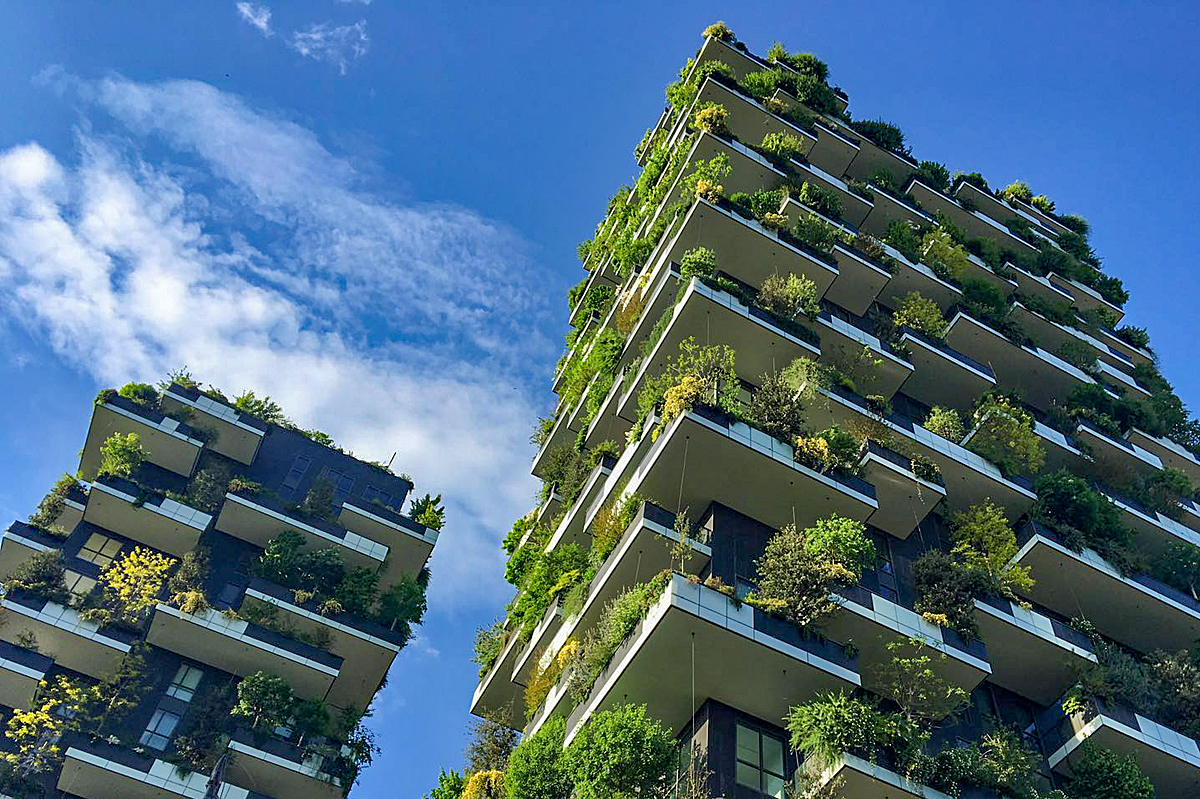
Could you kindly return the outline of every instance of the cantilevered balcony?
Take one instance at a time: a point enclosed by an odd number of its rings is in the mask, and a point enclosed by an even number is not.
[[[965,642],[952,630],[929,623],[918,613],[859,586],[853,586],[841,590],[837,598],[842,606],[823,627],[830,639],[857,647],[862,666],[864,687],[879,694],[883,689],[871,667],[888,662],[892,656],[886,646],[890,643],[903,643],[914,639],[947,656],[933,659],[929,665],[941,678],[970,692],[992,672],[982,641]]]
[[[669,497],[681,507],[706,507],[714,501],[744,513],[777,529],[793,521],[802,527],[834,513],[865,522],[879,507],[873,486],[860,478],[816,471],[796,461],[790,445],[711,408],[697,407],[668,422],[630,475],[627,490],[664,501]],[[609,496],[623,476],[613,473],[602,496]],[[599,499],[589,514],[589,524],[598,509]]]
[[[812,775],[803,775],[807,783],[797,789],[810,788],[809,778],[821,790],[818,795],[826,799],[953,799],[949,795],[928,786],[915,782],[884,766],[877,764],[851,753],[846,752],[834,763]],[[992,799],[985,793],[963,793],[971,799]],[[797,779],[804,773],[797,770]]]
[[[37,553],[59,548],[64,541],[24,522],[14,521],[0,537],[0,580],[7,579],[14,569]]]
[[[1186,473],[1193,485],[1200,485],[1200,458],[1184,447],[1167,438],[1154,436],[1134,427],[1126,434],[1126,438],[1130,443],[1141,447],[1157,456],[1164,466],[1175,468]]]
[[[509,628],[507,637],[500,653],[493,664],[481,677],[472,696],[470,712],[476,716],[490,715],[513,729],[521,729],[525,723],[525,710],[523,698],[523,686],[514,682],[511,677],[517,656],[522,652],[525,643],[515,629]]]
[[[341,799],[343,793],[340,780],[324,771],[324,757],[317,755],[306,755],[305,748],[274,737],[258,740],[246,729],[238,729],[231,737],[227,749],[234,754],[225,772],[225,782],[229,785],[258,790],[277,797],[312,797],[316,799]]]
[[[672,561],[672,548],[678,546],[679,536],[674,529],[675,515],[652,503],[645,501],[591,582],[581,609],[575,616],[560,619],[558,624],[545,623],[539,626],[514,666],[513,681],[525,685],[538,657],[552,658],[570,638],[581,639],[582,635],[596,624],[603,610],[618,594],[664,570],[679,566],[678,560]],[[684,567],[689,574],[703,573],[711,558],[711,547],[697,540],[689,540]],[[555,607],[547,612],[547,620],[558,611]]]
[[[741,379],[752,382],[760,381],[763,375],[776,373],[799,357],[819,358],[822,351],[814,344],[799,337],[762,309],[744,304],[740,299],[725,291],[715,288],[694,277],[685,288],[655,346],[644,359],[616,405],[617,414],[631,421],[636,419],[638,397],[647,381],[661,374],[671,360],[679,354],[681,342],[689,339],[731,346],[736,353],[735,367]],[[810,329],[818,327],[815,323],[807,322]]]
[[[26,632],[32,633],[38,644],[38,651],[52,658],[59,665],[101,679],[111,674],[139,636],[135,633],[114,627],[100,628],[97,624],[83,620],[75,609],[18,591],[10,591],[3,597],[2,604],[8,616],[7,621],[0,629],[0,638],[11,643],[15,642]]]
[[[1036,500],[1030,481],[1018,476],[1005,477],[993,463],[960,445],[935,434],[897,412],[883,417],[866,399],[840,388],[831,390],[822,390],[821,395],[827,401],[811,403],[807,410],[809,423],[818,428],[836,424],[843,426],[866,423],[882,425],[883,430],[899,437],[900,441],[912,447],[915,453],[931,460],[940,469],[947,491],[947,502],[951,513],[989,499],[1003,508],[1011,519],[1019,518]]]
[[[1096,361],[1094,365],[1101,383],[1125,393],[1129,398],[1140,401],[1147,401],[1151,399],[1151,392],[1140,383],[1130,374],[1126,372],[1124,368],[1115,367],[1105,360],[1101,359]]]
[[[95,406],[81,458],[80,471],[82,479],[91,480],[97,475],[101,461],[101,447],[112,434],[136,434],[149,462],[185,477],[191,476],[204,444],[193,428],[163,414],[148,410],[126,398],[114,394]]]
[[[589,543],[587,523],[589,509],[597,500],[607,480],[617,466],[618,460],[609,455],[603,455],[590,471],[566,513],[559,522],[547,544],[547,551],[553,550],[564,544],[577,543],[587,547]]]
[[[1134,346],[1107,329],[1101,328],[1098,334],[1113,350],[1122,354],[1135,364],[1147,365],[1155,362],[1155,355],[1148,350],[1138,346]]]
[[[913,470],[912,460],[874,441],[869,441],[861,460],[865,478],[876,490],[879,507],[868,519],[870,524],[900,539],[905,539],[947,494],[944,486],[918,476]]]
[[[801,111],[813,115],[813,127],[817,133],[817,141],[805,155],[809,160],[831,174],[843,175],[860,151],[860,138],[856,135],[846,135],[838,131],[840,126],[825,116],[814,112],[791,95],[782,89],[776,89],[771,99],[785,103],[792,109]]]
[[[1086,708],[1067,717],[1060,702],[1047,710],[1036,721],[1050,767],[1057,772],[1070,776],[1073,767],[1084,754],[1084,745],[1089,744],[1134,757],[1141,771],[1153,784],[1156,796],[1162,799],[1184,799],[1200,795],[1200,747],[1194,739],[1127,709],[1110,704],[1098,699],[1090,699]]]
[[[1033,274],[1010,262],[1005,261],[1004,268],[1011,275],[1017,286],[1017,291],[1026,296],[1039,298],[1047,302],[1070,305],[1074,303],[1074,296],[1053,284],[1047,277]]]
[[[955,225],[964,230],[967,236],[972,238],[976,237],[989,239],[1018,253],[1033,255],[1038,254],[1038,249],[1010,231],[1002,224],[977,211],[969,210],[956,199],[941,193],[914,178],[906,190],[931,214],[944,213]]]
[[[817,142],[817,135],[815,131],[805,129],[769,111],[758,101],[742,93],[733,81],[718,74],[707,78],[700,88],[696,99],[688,115],[690,119],[694,111],[710,101],[722,105],[729,113],[726,125],[729,131],[740,141],[758,143],[768,134],[784,134],[794,136],[803,143],[802,153],[807,154]]]
[[[296,634],[328,640],[328,652],[341,658],[342,663],[336,679],[325,698],[327,702],[339,707],[365,707],[388,670],[395,656],[405,644],[407,636],[403,630],[393,630],[350,613],[322,613],[315,602],[298,603],[294,591],[259,578],[251,578],[246,586],[240,608],[264,608],[276,613]]]
[[[935,225],[935,219],[912,203],[910,199],[889,192],[872,183],[867,183],[871,196],[872,210],[861,225],[862,231],[881,239],[886,236],[890,222],[898,219],[920,228],[927,228]]]
[[[1114,369],[1130,372],[1134,367],[1133,362],[1122,354],[1113,350],[1105,343],[1080,329],[1053,321],[1027,308],[1019,302],[1013,302],[1009,314],[1022,330],[1044,346],[1056,351],[1065,346],[1085,345],[1093,351],[1096,357]]]
[[[1200,635],[1200,601],[1145,575],[1124,575],[1090,548],[1076,554],[1065,546],[1052,531],[1029,521],[1018,532],[1018,540],[1022,545],[1013,562],[1028,567],[1036,585],[1025,593],[1032,600],[1065,616],[1087,618],[1105,635],[1143,652],[1161,649],[1172,651],[1189,648]]]
[[[1200,533],[1181,523],[1163,514],[1145,507],[1132,498],[1124,496],[1102,485],[1095,485],[1096,489],[1110,501],[1121,513],[1121,522],[1135,534],[1135,545],[1138,551],[1152,558],[1162,556],[1173,543],[1184,543],[1200,547]]]
[[[187,388],[173,383],[162,396],[162,408],[168,413],[193,413],[193,426],[207,428],[215,432],[215,438],[207,445],[216,452],[244,464],[252,464],[269,426],[266,422],[238,411],[234,407],[205,395],[197,388]]]
[[[975,618],[982,639],[988,642],[988,653],[992,671],[990,681],[1042,705],[1051,703],[1078,680],[1078,667],[1097,661],[1090,638],[1059,620],[999,597],[975,600]]]
[[[265,549],[272,538],[287,530],[298,532],[313,546],[322,547],[333,546],[349,564],[376,569],[383,565],[389,554],[388,546],[324,520],[309,518],[302,520],[276,500],[262,496],[250,497],[228,492],[216,522],[216,529]]]
[[[559,365],[555,373],[552,384],[552,390],[556,393],[560,391],[567,373],[566,365],[576,356],[583,353],[592,343],[590,336],[595,329],[601,325],[603,320],[597,313],[593,312],[584,322],[581,328],[578,328],[578,332],[566,357]]]
[[[212,516],[159,493],[146,490],[134,482],[109,475],[96,478],[92,483],[83,520],[89,523],[120,534],[134,541],[178,557],[195,548],[198,538],[211,524]]]
[[[0,705],[10,708],[24,709],[29,707],[37,691],[39,683],[55,663],[51,657],[0,639]]]
[[[861,684],[855,659],[848,657],[841,646],[808,635],[802,629],[675,573],[660,598],[612,658],[587,695],[568,717],[566,739],[568,743],[592,715],[622,701],[646,703],[647,713],[672,731],[680,728],[694,715],[693,697],[706,697],[730,704],[761,718],[782,718],[790,707],[825,691],[852,690]],[[534,730],[552,713],[566,712],[559,700],[562,685],[556,686],[532,722]],[[691,676],[680,680],[682,668]]]
[[[1025,208],[1032,208],[1023,203],[1011,204],[965,180],[959,182],[952,192],[955,199],[972,203],[984,214],[996,223],[1003,225],[1015,218],[1024,220],[1032,225],[1037,232],[1047,238],[1055,239],[1064,227],[1059,223],[1048,224],[1044,215],[1029,213]]]
[[[149,643],[222,670],[244,677],[260,670],[283,677],[300,696],[324,699],[340,673],[343,658],[303,642],[237,618],[231,618],[212,608],[193,614],[186,613],[175,607],[160,603],[156,606],[146,639]]]
[[[944,313],[962,302],[962,292],[959,287],[939,277],[926,264],[911,261],[889,244],[881,241],[884,250],[892,259],[895,269],[888,283],[884,286],[877,299],[881,304],[893,309],[900,307],[909,293],[916,292],[935,302]]]
[[[1073,436],[1075,440],[1088,449],[1092,457],[1115,466],[1130,473],[1148,474],[1163,469],[1163,464],[1160,458],[1151,452],[1123,438],[1119,438],[1100,428],[1086,419],[1080,419]]]
[[[402,574],[415,575],[424,567],[438,539],[440,531],[421,524],[388,506],[360,501],[360,506],[344,501],[338,510],[337,523],[347,530],[346,536],[358,535],[364,540],[386,546],[387,556],[381,576],[381,584],[388,585]]]
[[[946,343],[958,350],[970,354],[972,358],[988,364],[994,372],[1000,386],[1018,388],[1023,391],[1027,402],[1039,410],[1048,410],[1056,399],[1060,401],[1077,386],[1096,383],[1089,375],[1061,358],[1039,347],[1015,343],[993,328],[960,310],[951,320],[945,339]]]
[[[1034,433],[1039,439],[1045,454],[1044,471],[1055,471],[1061,468],[1075,468],[1086,462],[1086,457],[1076,441],[1062,432],[1035,419],[1034,424]]]
[[[208,787],[209,775],[190,771],[175,764],[100,740],[92,740],[81,734],[70,734],[60,744],[63,754],[63,764],[55,787],[65,795],[85,799],[202,799]],[[218,792],[219,799],[272,799],[269,795],[227,783]],[[280,794],[278,797],[318,795],[306,791],[299,794]]]
[[[991,368],[946,344],[909,327],[899,327],[900,342],[908,351],[915,370],[903,384],[904,393],[930,406],[945,405],[967,412],[982,394],[996,386],[996,377]]]
[[[683,181],[699,161],[707,161],[721,154],[727,158],[732,171],[720,181],[726,197],[741,192],[752,193],[761,189],[772,189],[782,186],[788,177],[762,155],[742,142],[701,131],[685,160],[685,164],[655,214],[665,213],[680,201],[690,201],[691,197],[685,197],[683,191]]]
[[[834,245],[833,255],[838,269],[838,274],[826,295],[830,301],[859,316],[866,313],[893,275],[881,265],[872,261],[868,256],[842,243]],[[780,211],[788,218],[789,229],[794,227],[800,219],[810,217],[817,218],[849,235],[854,235],[854,230],[845,224],[827,218],[798,202],[795,198],[788,195]]]
[[[821,360],[836,365],[856,362],[864,352],[869,352],[874,362],[866,373],[856,376],[863,382],[866,393],[881,395],[889,399],[914,376],[914,365],[904,355],[866,329],[866,324],[860,320],[850,321],[842,314],[834,313],[827,309],[821,312],[813,325],[821,340]]]
[[[1084,311],[1091,311],[1097,309],[1106,309],[1114,318],[1114,324],[1122,319],[1125,311],[1120,307],[1105,299],[1098,291],[1071,278],[1051,273],[1047,277],[1055,285],[1062,290],[1071,294],[1074,299],[1074,304]]]

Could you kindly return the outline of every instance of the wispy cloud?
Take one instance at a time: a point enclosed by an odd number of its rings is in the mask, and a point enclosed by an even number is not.
[[[534,484],[527,474],[532,364],[546,365],[553,357],[550,343],[538,330],[547,316],[522,239],[504,227],[461,206],[398,203],[368,190],[350,163],[326,149],[313,132],[200,82],[137,83],[118,77],[88,83],[59,76],[52,78],[87,101],[75,152],[62,160],[35,142],[0,151],[0,271],[7,283],[0,305],[9,319],[46,338],[63,358],[104,384],[152,379],[185,363],[199,377],[236,392],[248,388],[269,392],[302,424],[322,428],[362,456],[385,459],[398,450],[397,468],[413,473],[419,490],[445,494],[450,520],[434,559],[433,602],[495,602],[503,592],[496,542],[503,528],[528,507]],[[151,163],[140,154],[147,143],[165,144],[174,161]]]
[[[336,1],[345,4],[357,3],[365,6],[369,6],[372,2],[372,0],[338,0]]]
[[[272,14],[270,8],[265,5],[248,2],[238,2],[235,7],[243,20],[259,30],[266,38],[274,35],[270,23]]]
[[[289,43],[301,55],[336,66],[341,74],[345,75],[350,62],[365,55],[369,46],[369,39],[365,19],[351,25],[336,26],[329,22],[311,25],[304,29],[293,32]]]

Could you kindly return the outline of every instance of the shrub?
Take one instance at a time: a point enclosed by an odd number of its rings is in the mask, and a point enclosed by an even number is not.
[[[965,435],[962,419],[955,409],[938,406],[934,406],[922,426],[934,433],[955,443],[960,443]]]
[[[730,199],[732,203],[749,216],[761,221],[769,214],[777,214],[782,206],[786,193],[783,188],[771,190],[757,190],[751,194],[740,192],[732,195]]]
[[[100,577],[105,601],[115,606],[124,620],[134,624],[156,605],[160,593],[167,579],[167,574],[177,561],[167,556],[139,546],[111,563]]]
[[[715,252],[707,247],[695,247],[685,252],[680,259],[681,282],[685,283],[693,277],[712,277],[717,272],[717,261]]]
[[[864,562],[874,559],[874,547],[865,537],[862,526],[856,522],[834,516],[815,527],[800,531],[793,525],[787,525],[772,536],[756,564],[758,571],[758,589],[747,600],[767,611],[781,615],[798,626],[818,625],[837,609],[838,604],[829,597],[837,588],[855,584],[861,575]]]
[[[411,627],[421,622],[427,607],[426,594],[428,579],[428,571],[424,571],[415,576],[403,575],[392,585],[380,593],[378,607],[373,616],[376,622],[390,629],[404,631],[406,641],[411,632]]]
[[[550,606],[558,592],[570,587],[587,565],[587,553],[575,543],[540,554],[530,570],[524,585],[524,591],[516,600],[510,612],[510,619],[519,629],[523,639],[527,640]]]
[[[76,478],[69,474],[65,474],[57,480],[52,488],[38,504],[36,512],[28,517],[28,523],[32,526],[51,532],[69,533],[70,531],[62,530],[56,523],[66,506],[65,501],[72,489],[79,484]]]
[[[985,178],[979,172],[965,173],[960,172],[955,174],[955,182],[960,181],[968,183],[982,190],[987,193],[992,193]]]
[[[506,795],[504,784],[505,780],[504,772],[499,770],[487,770],[473,772],[467,780],[460,799],[505,799]]]
[[[732,42],[736,41],[736,37],[730,28],[722,21],[718,21],[704,28],[702,35],[703,39],[711,37],[726,42]]]
[[[231,715],[247,719],[251,729],[269,734],[274,728],[288,723],[295,700],[290,685],[281,677],[259,671],[244,678],[237,686],[237,702],[231,711]]]
[[[826,260],[829,260],[828,256],[833,252],[834,246],[842,240],[842,233],[838,228],[816,215],[801,215],[793,229],[793,233],[800,242],[813,250],[826,254]]]
[[[774,161],[786,165],[788,161],[803,157],[804,145],[802,140],[793,134],[785,132],[774,132],[765,134],[759,147]]]
[[[985,395],[977,405],[973,414],[974,427],[966,444],[968,449],[992,461],[1005,475],[1021,473],[1036,474],[1043,466],[1045,455],[1040,439],[1034,431],[1034,419],[1032,415],[1003,395],[990,393]]]
[[[597,712],[579,731],[563,756],[564,769],[574,786],[576,799],[633,799],[638,796],[657,795],[674,772],[676,751],[671,733],[646,715],[644,706],[620,705],[610,709]]]
[[[215,515],[224,501],[226,492],[230,490],[232,471],[227,460],[210,452],[204,451],[200,455],[199,466],[188,484],[184,498],[185,504],[207,513]]]
[[[943,193],[947,192],[950,186],[950,174],[945,166],[937,162],[926,160],[921,162],[914,177],[932,188]]]
[[[72,599],[65,582],[65,563],[60,550],[46,550],[33,555],[13,569],[8,579],[4,584],[5,591],[19,590],[66,606]]]
[[[617,650],[646,616],[652,606],[658,601],[670,580],[670,572],[664,572],[650,580],[624,590],[605,606],[597,623],[587,634],[577,651],[577,660],[571,667],[571,692],[578,699],[582,700]]]
[[[1154,565],[1154,573],[1165,582],[1189,594],[1196,599],[1200,599],[1197,588],[1200,583],[1200,548],[1182,541],[1171,541],[1165,551],[1160,554]]]
[[[448,774],[444,769],[440,770],[437,784],[423,799],[460,799],[466,784],[466,778],[452,769]]]
[[[944,339],[949,326],[936,302],[924,296],[914,290],[902,298],[900,305],[893,315],[894,324],[901,327],[909,327],[931,338],[939,340]]]
[[[749,418],[755,426],[772,436],[788,442],[803,431],[804,405],[795,386],[781,373],[763,375],[757,390],[753,393],[748,411]]]
[[[911,151],[905,144],[905,138],[903,133],[896,125],[879,120],[873,121],[860,120],[851,123],[850,127],[856,132],[866,137],[882,148],[906,155],[910,155]]]
[[[858,699],[841,692],[830,692],[798,706],[792,707],[785,718],[786,727],[790,735],[792,748],[804,754],[806,759],[815,758],[820,767],[829,767],[846,752],[866,752],[868,759],[874,759],[878,750],[890,741],[891,723],[870,698]]]
[[[210,569],[210,553],[208,547],[198,546],[183,555],[179,567],[171,577],[168,583],[168,591],[173,597],[172,601],[181,608],[184,601],[191,607],[198,607],[198,599],[191,594],[199,593],[199,601],[204,601],[204,591]],[[196,612],[196,610],[190,610],[186,612]]]
[[[773,69],[747,73],[740,81],[738,85],[744,93],[757,99],[762,100],[770,97],[786,78],[780,69]]]
[[[98,471],[99,476],[108,475],[128,479],[149,454],[141,445],[139,436],[135,433],[122,434],[114,433],[105,440],[100,449],[101,461]]]
[[[859,440],[852,434],[835,425],[807,436],[799,435],[793,441],[795,459],[811,468],[824,473],[832,471],[854,474],[859,471],[858,458],[861,446]]]
[[[563,742],[565,734],[565,720],[560,716],[549,718],[536,733],[523,739],[510,756],[505,775],[505,788],[509,799],[568,799],[572,787],[566,772],[563,754]]]
[[[445,520],[445,509],[441,502],[441,494],[433,496],[427,493],[424,497],[411,499],[409,513],[413,520],[431,529],[440,530]]]
[[[1182,511],[1179,505],[1181,500],[1191,496],[1194,490],[1186,473],[1173,467],[1165,467],[1146,474],[1140,475],[1131,483],[1130,492],[1137,501],[1147,508],[1176,519],[1181,518]]]
[[[935,229],[928,232],[921,239],[920,258],[940,279],[961,282],[966,268],[970,262],[967,251],[955,242],[947,229],[940,225]]]
[[[130,382],[117,391],[119,395],[150,411],[158,411],[160,403],[160,395],[154,387],[148,384]]]
[[[1085,480],[1062,469],[1039,477],[1034,485],[1038,498],[1029,512],[1033,518],[1048,525],[1059,533],[1063,543],[1077,551],[1086,546],[1095,549],[1103,556],[1120,566],[1127,557],[1127,547],[1133,533],[1120,521],[1120,513],[1112,503],[1088,485]]]
[[[1081,746],[1082,756],[1072,763],[1072,780],[1066,789],[1070,799],[1154,799],[1155,791],[1151,782],[1142,772],[1135,758],[1128,754],[1118,754],[1090,743],[1085,743]]]
[[[1027,567],[1015,564],[1012,560],[1019,550],[1014,532],[1010,526],[1003,510],[987,499],[982,502],[956,513],[952,520],[954,546],[951,553],[970,567],[978,570],[987,576],[989,582],[1009,599],[1016,599],[1016,591],[1028,591],[1034,584]]]
[[[1150,339],[1147,329],[1133,326],[1125,325],[1115,330],[1114,334],[1119,338],[1130,345],[1144,350],[1148,350],[1150,345]]]
[[[735,352],[727,345],[699,347],[691,336],[680,343],[680,350],[661,375],[647,382],[639,395],[639,418],[643,418],[661,401],[664,407],[662,423],[667,424],[674,418],[697,404],[704,404],[718,407],[729,413],[737,413],[739,409],[738,390],[740,386],[734,366]]]
[[[1027,185],[1023,181],[1017,180],[1000,191],[999,195],[1001,199],[1011,203],[1019,202],[1030,204],[1033,196],[1031,191]]]
[[[883,241],[890,245],[912,262],[918,262],[921,257],[921,251],[922,238],[917,228],[903,219],[891,219],[889,223]]]
[[[785,277],[773,273],[765,279],[756,299],[756,304],[780,318],[791,321],[798,321],[802,316],[814,320],[821,311],[815,283],[806,276],[791,274]]]
[[[692,123],[695,128],[717,135],[727,135],[729,114],[728,110],[717,102],[705,102],[693,115]]]
[[[842,212],[841,200],[832,191],[806,181],[800,185],[796,195],[797,201],[820,214],[831,219],[840,219]]]
[[[729,163],[728,156],[724,153],[719,153],[707,161],[701,161],[696,164],[692,172],[681,181],[681,188],[685,196],[702,198],[714,203],[719,202],[724,191],[721,181],[731,173],[732,169]],[[650,252],[648,246],[645,253],[636,260],[639,266]]]
[[[931,623],[951,628],[966,640],[973,640],[979,637],[975,616],[974,599],[995,593],[993,584],[979,571],[957,561],[949,555],[938,550],[930,550],[921,555],[913,564],[914,587],[918,596],[913,608]]]
[[[328,520],[332,518],[336,499],[336,488],[332,480],[322,476],[313,481],[300,506],[300,511],[308,516]]]

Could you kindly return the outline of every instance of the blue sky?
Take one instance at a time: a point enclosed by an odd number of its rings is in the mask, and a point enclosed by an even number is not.
[[[425,490],[446,494],[450,521],[434,559],[430,614],[419,640],[402,654],[378,703],[376,725],[386,754],[365,776],[359,796],[421,796],[443,765],[460,766],[475,668],[468,660],[475,628],[490,621],[508,598],[497,541],[533,500],[528,434],[535,418],[550,408],[549,379],[565,330],[565,290],[581,277],[574,246],[591,232],[613,190],[635,172],[631,149],[662,109],[662,89],[700,42],[699,30],[721,17],[758,53],[776,39],[825,58],[857,116],[899,123],[918,157],[985,174],[995,187],[1019,178],[1092,223],[1094,247],[1131,291],[1129,322],[1148,326],[1167,375],[1190,405],[1200,402],[1194,369],[1193,189],[1200,184],[1194,137],[1200,126],[1197,5],[1082,3],[957,4],[919,3],[755,4],[753,14],[713,3],[437,4],[322,0],[283,3],[69,3],[48,1],[9,8],[0,35],[0,173],[0,405],[0,517],[23,518],[61,471],[75,467],[92,395],[102,386],[155,377],[184,363],[200,378],[230,389],[268,391],[304,426],[320,427],[361,455],[395,460]]]

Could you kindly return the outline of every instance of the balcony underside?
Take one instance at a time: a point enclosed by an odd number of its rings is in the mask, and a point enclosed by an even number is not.
[[[438,539],[438,531],[413,522],[411,526],[399,523],[383,515],[393,511],[343,503],[337,518],[338,524],[368,540],[380,543],[387,547],[387,560],[381,581],[385,586],[401,575],[416,575],[425,565]]]
[[[29,707],[37,692],[40,682],[53,665],[53,659],[40,653],[0,640],[0,706],[11,708],[25,709]]]
[[[1070,293],[1074,299],[1074,304],[1086,312],[1098,309],[1104,309],[1114,316],[1114,325],[1120,322],[1124,315],[1124,309],[1106,300],[1095,290],[1072,279],[1050,273],[1047,278],[1061,290]]]
[[[210,516],[173,500],[162,498],[156,505],[154,500],[144,501],[141,497],[130,494],[127,486],[109,486],[102,477],[93,483],[83,518],[86,522],[120,534],[137,542],[178,557],[195,548],[198,538],[212,520]]]
[[[56,664],[102,680],[112,674],[130,648],[129,644],[100,632],[96,625],[80,620],[76,611],[49,602],[39,611],[9,598],[4,598],[3,605],[7,621],[0,629],[0,638],[15,645],[19,636],[26,632],[32,633],[38,644],[38,651],[52,658]]]
[[[1162,799],[1189,799],[1200,795],[1200,755],[1194,741],[1157,725],[1158,731],[1167,731],[1178,745],[1178,749],[1169,745],[1125,724],[1101,714],[1086,722],[1077,714],[1069,720],[1075,730],[1075,735],[1057,751],[1049,755],[1049,762],[1055,771],[1069,775],[1083,754],[1082,746],[1085,742],[1120,754],[1131,755],[1154,786],[1156,796]],[[1135,721],[1141,726],[1142,721],[1139,716]]]
[[[225,772],[225,781],[229,784],[277,797],[311,797],[315,799],[340,799],[343,795],[341,785],[332,778],[319,772],[311,762],[297,763],[257,747],[250,741],[231,740],[228,749],[234,754]]]
[[[809,160],[831,174],[843,175],[859,151],[859,146],[849,139],[839,134],[827,125],[822,117],[815,124],[818,134],[817,140],[807,154]],[[781,89],[776,89],[771,98],[787,103],[790,108],[808,112],[808,109],[793,96]]]
[[[911,470],[911,464],[904,465],[874,452],[868,452],[864,459],[865,470],[864,479],[875,487],[879,508],[867,519],[870,524],[900,539],[906,539],[920,523],[946,495],[944,487],[917,477]]]
[[[870,213],[862,223],[858,225],[860,230],[879,239],[885,238],[891,220],[899,219],[924,229],[932,224],[932,219],[908,204],[877,188],[873,188],[872,192],[874,196],[873,207]]]
[[[821,347],[820,360],[835,366],[860,363],[861,367],[855,371],[854,377],[861,390],[868,394],[879,395],[889,399],[911,378],[914,372],[914,366],[875,336],[826,311],[818,317],[813,326],[820,337]],[[862,365],[864,353],[869,354],[870,362]]]
[[[949,406],[967,413],[981,395],[995,386],[997,382],[993,376],[966,361],[957,353],[911,333],[903,333],[901,341],[908,348],[914,371],[903,384],[904,393],[930,406]]]
[[[816,779],[821,788],[819,795],[825,799],[952,799],[948,795],[924,785],[913,782],[898,774],[854,755],[846,753],[833,765],[822,771]]]
[[[1001,223],[992,223],[963,208],[959,203],[930,188],[919,181],[914,180],[909,187],[910,194],[926,209],[931,213],[941,212],[946,214],[954,224],[963,229],[969,238],[984,238],[989,239],[1015,252],[1036,255],[1038,250],[1022,239],[1014,235]]]
[[[825,296],[830,301],[858,316],[866,314],[874,301],[891,278],[891,274],[845,246],[837,244],[833,253],[839,273]],[[789,229],[793,228],[801,218],[812,216],[845,230],[840,224],[827,219],[798,202],[795,198],[788,196],[782,208],[782,213],[787,216]]]
[[[990,665],[992,669],[991,682],[1042,705],[1050,705],[1078,680],[1078,666],[1096,662],[1095,655],[1075,642],[1064,639],[1056,631],[1050,619],[1040,614],[1019,607],[1006,611],[981,600],[976,600],[975,620],[978,625],[981,638],[987,642]]]
[[[699,91],[693,108],[699,108],[709,101],[722,105],[729,113],[727,128],[740,141],[757,145],[768,134],[788,134],[804,142],[803,153],[807,154],[818,141],[815,135],[768,111],[756,102],[710,77],[706,79]]]
[[[1164,465],[1184,471],[1188,476],[1193,485],[1200,485],[1200,459],[1180,445],[1163,438],[1156,437],[1135,428],[1127,434],[1127,438],[1130,442],[1138,445],[1158,456]]]
[[[247,465],[253,463],[266,432],[240,420],[241,415],[233,409],[203,395],[192,398],[169,389],[163,396],[162,405],[165,412],[190,411],[195,414],[194,425],[212,430],[216,437],[207,445],[215,452]]]
[[[474,692],[469,710],[473,715],[493,717],[513,729],[521,729],[525,724],[524,686],[513,682],[511,676],[517,657],[524,647],[515,629],[510,635],[495,663],[481,679]]]

